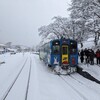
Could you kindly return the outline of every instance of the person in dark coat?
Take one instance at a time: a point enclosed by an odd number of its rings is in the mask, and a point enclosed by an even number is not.
[[[84,61],[84,53],[83,48],[80,53],[80,58],[82,64]]]
[[[98,49],[97,48],[96,54],[96,58],[97,64],[100,64],[100,50]]]
[[[85,63],[87,64],[89,61],[88,62],[89,58],[89,50],[86,48],[85,47],[84,53]]]
[[[90,64],[93,65],[94,65],[94,60],[95,54],[93,50],[91,48],[90,50],[90,54],[89,52],[90,56]]]

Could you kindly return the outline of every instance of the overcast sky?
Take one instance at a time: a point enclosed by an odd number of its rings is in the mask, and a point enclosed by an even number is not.
[[[40,38],[38,34],[38,28],[42,26],[43,25],[47,25],[51,23],[51,19],[55,16],[69,17],[68,16],[67,8],[69,7],[68,3],[69,4],[71,0],[0,0],[0,43],[12,42],[14,44],[27,45],[31,46],[36,45],[40,42]]]

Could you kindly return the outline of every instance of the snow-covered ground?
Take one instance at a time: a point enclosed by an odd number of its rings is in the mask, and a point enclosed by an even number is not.
[[[94,57],[94,62],[95,64],[93,65],[87,64],[86,65],[84,61],[84,63],[80,63],[80,57],[79,59],[78,63],[79,61],[79,66],[83,68],[85,72],[86,71],[87,72],[95,78],[99,80],[100,82],[100,64],[98,65],[96,65],[96,57],[95,59]],[[78,48],[79,50],[83,49],[84,51],[85,48],[90,49],[95,47],[94,41],[94,39],[92,35],[88,40],[83,42],[83,46],[82,49],[80,45],[78,45]],[[99,45],[100,40],[99,38],[98,43]],[[94,53],[96,52],[95,50]],[[97,48],[95,48],[95,49],[96,49]]]
[[[75,73],[71,75],[63,76],[59,76],[52,73],[50,69],[49,70],[45,64],[41,61],[39,60],[39,56],[35,54],[31,53],[25,53],[24,55],[20,53],[18,53],[14,55],[6,54],[0,55],[0,60],[4,60],[5,62],[5,64],[1,64],[0,67],[0,100],[100,100],[100,85],[87,79],[83,77],[77,73]],[[83,64],[79,64],[81,65],[85,68],[83,69],[86,70],[90,71],[91,74],[96,77],[100,80],[100,70],[99,66],[95,65],[96,66],[88,66]]]
[[[100,81],[100,65],[96,65],[96,63],[93,65],[82,63],[84,64],[80,63],[79,62],[79,66],[80,66],[84,69],[82,70],[87,72],[95,78]]]

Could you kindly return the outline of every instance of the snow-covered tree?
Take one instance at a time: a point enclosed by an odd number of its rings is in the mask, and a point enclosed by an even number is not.
[[[68,38],[73,37],[72,27],[72,23],[71,23],[70,19],[63,17],[58,16],[51,19],[55,20],[53,21],[55,22],[48,24],[50,25],[40,27],[38,30],[39,31],[39,35],[42,36],[42,41],[46,40],[47,39],[58,39],[62,37],[64,37]]]
[[[42,42],[43,44],[44,40],[48,39],[52,40],[53,39],[61,38],[63,35],[63,37],[76,39],[77,41],[82,42],[82,40],[87,39],[88,37],[88,35],[92,34],[96,37],[96,41],[98,36],[99,39],[100,33],[100,0],[72,0],[72,2],[70,8],[67,10],[71,11],[70,18],[67,18],[58,16],[53,18],[53,21],[55,22],[48,24],[50,25],[40,27],[38,30],[39,31],[39,35],[42,36]]]
[[[99,0],[72,0],[72,3],[70,8],[68,9],[71,11],[71,15],[70,15],[73,22],[74,20],[75,27],[74,25],[75,32],[79,33],[80,34],[79,36],[83,37],[85,40],[87,36],[88,37],[89,34],[95,34],[100,33],[100,4]]]

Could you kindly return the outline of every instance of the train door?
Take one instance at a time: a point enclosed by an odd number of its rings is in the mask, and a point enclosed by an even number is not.
[[[77,66],[78,62],[78,53],[77,46],[77,42],[73,40],[71,40],[70,43],[70,59],[69,57],[70,61],[70,66]]]
[[[63,66],[67,66],[69,64],[68,53],[68,45],[62,45],[62,51],[61,49],[62,53],[61,51],[62,58],[61,56],[62,60],[61,59],[62,63],[61,61],[62,65]]]

